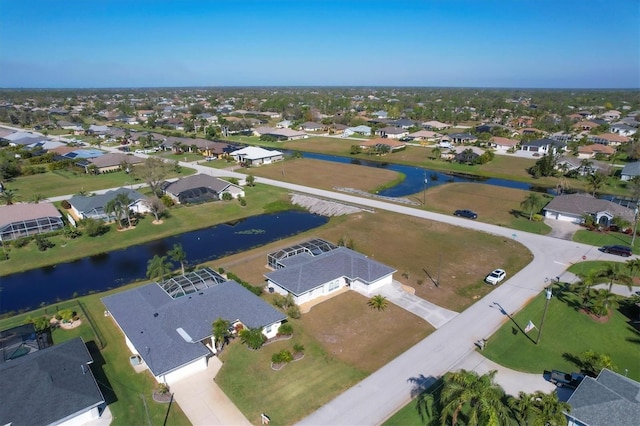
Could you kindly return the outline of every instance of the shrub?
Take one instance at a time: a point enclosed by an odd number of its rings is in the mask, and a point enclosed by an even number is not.
[[[35,236],[35,240],[39,251],[45,251],[50,248],[52,248],[56,245],[50,241],[46,238],[39,234]]]
[[[300,308],[296,305],[295,304],[287,308],[286,312],[288,316],[294,319],[299,319],[301,315]]]
[[[62,321],[71,321],[75,316],[76,318],[76,312],[75,312],[70,309],[63,309],[65,310],[60,310],[56,316],[56,317],[60,317]]]
[[[105,233],[109,230],[109,227],[102,222],[101,220],[97,220],[92,218],[82,219],[82,224],[88,236],[95,237],[101,235]]]
[[[12,244],[13,244],[14,247],[19,248],[26,246],[32,239],[31,237],[25,237],[27,238],[22,238],[14,240]]]
[[[263,345],[266,340],[266,337],[259,328],[248,328],[240,331],[239,336],[241,340],[241,343],[246,344],[250,348],[255,350],[259,349]]]
[[[229,201],[233,198],[231,194],[227,192],[225,192],[224,194],[223,192],[221,199],[224,201]]]
[[[238,200],[241,206],[246,206],[247,203],[245,197],[238,197]]]
[[[300,353],[304,352],[304,348],[305,349],[303,345],[299,343],[297,343],[293,345],[294,354],[295,353]]]
[[[162,203],[167,207],[173,207],[175,204],[174,200],[169,196],[165,194],[161,198]]]
[[[65,238],[70,239],[74,239],[79,237],[83,234],[77,228],[69,227],[65,227],[64,232],[64,234]]]
[[[284,349],[279,352],[279,357],[281,360],[281,362],[290,363],[293,359],[292,353],[288,350]]]
[[[532,220],[536,222],[542,222],[544,220],[544,216],[540,214],[535,214],[532,216]]]
[[[62,208],[66,209],[70,209],[71,207],[71,205],[69,201],[67,200],[62,200],[61,203]]]
[[[281,324],[279,328],[278,329],[278,334],[283,335],[292,335],[293,333],[293,327],[290,323],[286,322],[286,323]]]

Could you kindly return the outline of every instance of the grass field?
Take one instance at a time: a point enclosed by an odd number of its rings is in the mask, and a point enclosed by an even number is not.
[[[527,335],[518,330],[518,325],[522,330],[530,319],[539,328],[546,300],[543,294],[538,295],[520,312],[513,317],[513,322],[505,317],[505,324],[489,340],[482,355],[506,367],[521,371],[540,374],[547,370],[576,371],[578,367],[565,358],[564,354],[578,355],[587,350],[610,354],[617,371],[622,374],[627,372],[629,377],[635,380],[640,380],[640,362],[638,364],[639,334],[629,323],[630,319],[618,311],[613,311],[606,322],[599,322],[578,310],[575,296],[555,288],[554,297],[550,301],[539,345],[534,344],[539,329],[534,329]]]
[[[337,395],[385,364],[428,335],[434,329],[424,321],[391,304],[385,311],[377,312],[368,307],[366,298],[354,292],[346,292],[315,306],[299,320],[293,320],[294,336],[291,340],[279,341],[264,347],[257,351],[250,351],[244,346],[236,342],[226,349],[221,357],[225,364],[215,380],[249,419],[257,419],[261,412],[268,412],[273,425],[290,424],[309,414]],[[301,343],[306,347],[304,359],[289,364],[279,371],[272,370],[270,366],[271,355],[282,349],[291,349],[294,343]],[[376,333],[363,333],[363,330],[376,330]]]
[[[583,243],[599,247],[606,245],[624,245],[631,246],[632,235],[616,232],[607,232],[591,231],[584,229],[577,231],[574,235],[573,240],[577,242]],[[640,254],[640,238],[637,237],[634,242],[633,249],[634,254]]]

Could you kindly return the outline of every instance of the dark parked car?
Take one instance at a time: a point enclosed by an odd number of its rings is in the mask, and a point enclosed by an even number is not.
[[[574,373],[567,373],[556,370],[552,370],[550,376],[550,382],[554,384],[558,387],[564,387],[574,389],[581,383],[585,376],[581,374],[573,372]]]
[[[604,253],[608,253],[626,257],[628,257],[632,255],[632,251],[630,247],[621,245],[609,245],[601,247]]]
[[[461,209],[463,210],[456,210],[454,213],[455,216],[463,217],[472,219],[476,219],[478,216],[476,213],[470,210],[466,209]]]

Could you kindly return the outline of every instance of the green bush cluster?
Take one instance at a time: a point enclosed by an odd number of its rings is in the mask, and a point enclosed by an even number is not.
[[[292,335],[293,333],[293,327],[290,323],[286,322],[282,324],[281,324],[278,329],[278,335]]]
[[[272,362],[275,364],[288,363],[292,361],[293,360],[293,356],[291,352],[286,349],[284,349],[272,355]]]
[[[241,279],[236,275],[231,272],[227,272],[227,278],[230,280],[236,281],[237,282],[244,287],[256,295],[260,296],[262,293],[262,287],[253,286],[249,283]]]

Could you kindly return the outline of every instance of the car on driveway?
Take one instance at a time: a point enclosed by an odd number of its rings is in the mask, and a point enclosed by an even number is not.
[[[628,257],[632,255],[632,250],[629,246],[619,245],[606,245],[608,246],[603,246],[601,250],[605,253],[608,253],[626,257]]]
[[[485,278],[485,282],[490,283],[488,284],[496,285],[505,279],[506,275],[506,272],[502,269],[495,269]]]
[[[472,219],[476,219],[478,217],[477,213],[476,213],[471,210],[465,209],[461,209],[459,210],[455,210],[454,215],[456,216],[468,218]]]

